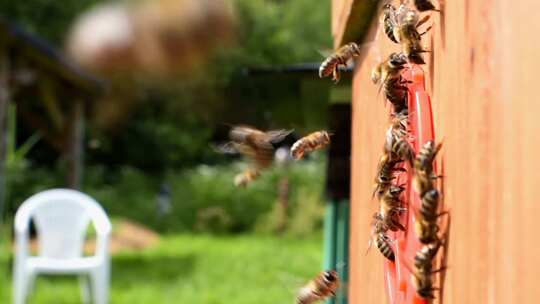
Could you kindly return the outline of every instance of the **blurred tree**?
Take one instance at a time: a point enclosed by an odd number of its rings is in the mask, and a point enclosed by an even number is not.
[[[0,10],[3,16],[22,25],[28,30],[42,36],[47,39],[59,44],[62,44],[68,30],[75,17],[81,12],[95,4],[104,0],[64,0],[60,1],[38,0],[15,1],[9,0],[2,0],[0,3]]]
[[[303,89],[298,81],[248,78],[240,72],[247,66],[285,64],[320,61],[319,50],[331,47],[330,22],[330,1],[294,0],[234,0],[238,21],[236,46],[220,50],[209,64],[190,76],[166,81],[158,80],[154,83],[144,83],[125,90],[130,94],[124,110],[117,101],[110,100],[94,105],[94,122],[89,124],[89,148],[86,157],[88,163],[104,163],[110,165],[131,165],[146,170],[161,172],[168,168],[189,166],[202,161],[209,162],[219,157],[208,148],[208,142],[212,137],[215,127],[221,123],[251,122],[262,128],[279,126],[296,128],[305,122],[305,117],[321,117],[317,112],[324,113],[325,107],[313,107],[313,100],[298,100]],[[78,14],[103,0],[68,0],[62,1],[32,0],[20,1],[0,0],[0,10],[6,16],[61,46],[71,23]],[[112,118],[102,117],[103,113],[113,113]],[[311,111],[307,115],[302,111]],[[302,101],[310,106],[302,105]]]

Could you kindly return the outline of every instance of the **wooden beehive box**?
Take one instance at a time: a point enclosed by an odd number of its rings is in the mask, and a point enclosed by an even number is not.
[[[436,136],[445,143],[437,161],[444,166],[444,202],[451,212],[450,240],[447,258],[448,263],[442,300],[446,303],[539,303],[540,289],[536,287],[540,270],[540,239],[535,232],[540,211],[540,164],[536,156],[540,147],[540,125],[537,112],[537,101],[540,43],[537,37],[540,27],[540,19],[536,15],[540,8],[540,2],[532,0],[514,1],[493,0],[489,1],[460,0],[434,4],[441,7],[442,14],[432,13],[433,29],[423,39],[424,43],[432,52],[424,66],[427,89],[432,99]],[[333,28],[335,47],[351,41],[370,42],[356,63],[353,84],[352,160],[350,263],[349,303],[386,303],[383,280],[382,257],[375,252],[365,255],[371,217],[378,205],[371,199],[373,179],[384,138],[388,112],[382,105],[382,97],[377,95],[377,87],[368,79],[374,63],[400,48],[376,37],[378,16],[371,18],[371,0],[333,0]],[[369,30],[361,31],[367,19]]]

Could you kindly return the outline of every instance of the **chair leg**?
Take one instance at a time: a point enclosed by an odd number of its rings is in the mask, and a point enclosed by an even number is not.
[[[16,304],[24,304],[26,299],[27,293],[27,285],[25,281],[25,277],[20,273],[15,273],[14,277],[13,286],[13,303]]]
[[[94,304],[107,304],[109,299],[109,273],[107,268],[103,267],[96,270],[91,273],[92,289]]]
[[[14,276],[13,289],[13,304],[25,304],[27,299],[32,292],[33,291],[36,273],[30,272],[28,273],[21,269],[16,271]]]
[[[88,304],[92,303],[93,299],[92,298],[92,291],[90,279],[88,274],[84,274],[79,276],[79,283],[81,290],[81,294],[83,301],[84,304]]]

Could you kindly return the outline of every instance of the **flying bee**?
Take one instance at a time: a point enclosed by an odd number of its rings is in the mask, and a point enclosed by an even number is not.
[[[317,277],[310,281],[307,285],[300,289],[296,300],[296,304],[311,304],[324,299],[335,296],[337,291],[339,287],[340,282],[338,274],[335,270],[328,270],[320,273]]]
[[[415,7],[416,7],[418,11],[422,12],[427,11],[431,11],[429,10],[440,12],[440,10],[436,9],[434,5],[428,0],[414,0]]]
[[[234,126],[229,133],[230,142],[218,148],[221,152],[228,153],[239,153],[253,160],[258,171],[259,170],[267,168],[271,165],[274,158],[274,153],[275,149],[273,145],[280,142],[293,131],[291,130],[276,130],[265,132],[246,126]]]
[[[332,80],[336,83],[340,80],[340,76],[339,67],[342,66],[346,67],[349,60],[360,55],[360,47],[356,43],[352,42],[339,48],[336,52],[325,59],[321,64],[319,68],[319,77],[322,78],[332,75]]]
[[[221,146],[217,147],[217,150],[222,153],[239,153],[247,157],[254,162],[254,168],[249,169],[235,176],[234,182],[236,186],[246,186],[258,177],[263,169],[270,167],[274,159],[274,145],[280,142],[294,130],[276,130],[265,132],[246,126],[234,126],[229,133],[229,137],[231,141]]]
[[[248,169],[243,172],[236,175],[234,179],[234,182],[235,186],[240,187],[245,187],[254,180],[260,176],[260,171],[252,169]]]
[[[401,161],[392,160],[389,154],[385,153],[380,158],[375,179],[375,188],[373,192],[373,196],[377,195],[380,200],[381,197],[392,184],[392,180],[395,178],[393,173],[400,171],[404,171],[404,169],[396,167]]]
[[[371,80],[376,84],[380,84],[380,89],[382,89],[386,97],[394,106],[394,112],[399,113],[407,108],[407,88],[404,81],[401,76],[401,71],[404,69],[407,62],[407,57],[402,53],[391,53],[388,59],[382,62],[373,69],[371,75]]]
[[[330,134],[326,131],[318,131],[310,134],[300,139],[293,144],[290,151],[293,158],[297,160],[303,158],[306,153],[309,153],[315,150],[322,148],[330,143]]]
[[[421,148],[418,152],[414,161],[414,167],[415,173],[413,181],[413,185],[415,189],[420,195],[420,197],[423,197],[425,193],[433,188],[433,181],[436,177],[433,171],[433,162],[437,154],[441,150],[442,144],[435,145],[433,141],[427,141]]]

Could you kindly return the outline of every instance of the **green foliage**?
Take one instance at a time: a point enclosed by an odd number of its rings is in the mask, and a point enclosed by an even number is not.
[[[113,257],[112,264],[111,293],[111,303],[119,304],[176,303],[221,304],[229,303],[242,304],[260,304],[293,303],[296,290],[319,271],[322,259],[321,237],[317,236],[299,240],[292,238],[278,238],[269,236],[251,235],[220,237],[201,235],[176,235],[163,238],[157,247],[141,252],[124,252]],[[30,303],[53,303],[58,304],[81,303],[79,285],[76,277],[47,277],[39,276]],[[8,269],[8,254],[0,254],[0,269],[6,269],[0,277],[0,303],[10,303],[10,289],[12,281]]]
[[[19,1],[3,0],[0,3],[0,10],[3,16],[12,20],[16,21],[24,26],[28,30],[44,37],[57,43],[61,43],[66,35],[66,31],[79,13],[96,3],[104,1],[102,0],[66,0],[60,1],[38,0]]]
[[[260,64],[293,63],[311,61],[318,61],[320,57],[319,50],[331,47],[330,32],[330,1],[320,1],[314,2],[310,0],[278,1],[260,0],[236,0],[237,15],[240,19],[241,26],[239,36],[242,52],[246,57],[243,64]]]
[[[294,164],[287,170],[278,167],[267,171],[260,177],[246,188],[238,188],[233,185],[234,176],[245,168],[245,164],[219,165],[214,166],[202,165],[178,172],[170,172],[161,180],[146,176],[144,172],[130,167],[122,167],[114,177],[108,176],[107,170],[102,167],[92,167],[87,169],[84,190],[97,199],[111,215],[127,217],[161,231],[200,231],[228,233],[252,230],[256,223],[275,207],[279,180],[285,173],[289,176],[291,188],[291,211],[297,208],[303,215],[292,215],[292,222],[297,218],[305,225],[309,221],[318,222],[319,218],[312,209],[322,205],[321,195],[323,187],[324,160],[313,160]],[[170,214],[161,216],[157,212],[157,196],[162,181],[170,185],[172,210]],[[307,224],[314,230],[317,226],[310,226],[315,224]],[[309,219],[301,218],[306,215]]]

